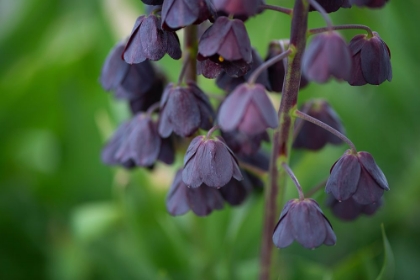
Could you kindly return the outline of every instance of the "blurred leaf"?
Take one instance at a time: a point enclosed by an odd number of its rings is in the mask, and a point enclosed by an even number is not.
[[[384,259],[384,263],[381,271],[379,275],[376,279],[379,280],[390,279],[394,279],[395,267],[394,255],[393,254],[392,249],[386,235],[384,227],[384,224],[381,224],[382,233],[384,246],[384,255],[385,253]]]

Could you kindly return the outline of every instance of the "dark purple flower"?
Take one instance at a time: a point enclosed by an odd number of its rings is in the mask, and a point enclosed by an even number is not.
[[[322,128],[312,123],[300,119],[296,121],[296,126],[298,133],[293,144],[293,148],[300,148],[312,150],[318,150],[324,147],[328,143],[335,145],[341,144],[343,142],[341,139]],[[321,99],[319,100],[312,100],[308,102],[301,107],[301,111],[305,112],[309,115],[319,120],[344,134],[344,129],[337,114],[328,103],[327,101]]]
[[[162,28],[168,30],[176,30],[183,27],[193,24],[198,24],[208,19],[211,15],[209,11],[205,0],[167,0],[163,3],[162,10]]]
[[[214,117],[214,112],[208,99],[208,98],[194,82],[188,81],[185,87],[171,83],[165,89],[161,102],[161,111],[159,121],[159,132],[162,137],[166,138],[173,132],[183,137],[187,137],[190,136],[197,131],[200,127],[207,130],[211,128]]]
[[[315,36],[312,41],[306,49],[303,55],[302,62],[302,70],[305,76],[308,80],[312,80],[321,83],[327,82],[330,78],[332,76],[340,80],[348,80],[351,76],[352,64],[351,53],[346,43],[338,33],[334,32],[328,32]]]
[[[225,186],[230,181],[232,177],[238,180],[242,180],[242,176],[236,159],[233,153],[221,139],[222,138],[209,139],[205,136],[198,136],[193,139],[188,148],[184,159],[183,182],[192,188],[196,188],[203,184],[208,185],[206,186],[219,188]]]
[[[208,28],[200,38],[198,48],[198,56],[197,58],[199,62],[198,71],[206,77],[213,78],[217,76],[224,69],[230,76],[239,76],[243,75],[249,70],[252,59],[252,50],[247,32],[244,24],[242,21],[235,19],[230,19],[226,17],[218,17],[214,24]],[[207,60],[211,60],[211,62],[203,63]]]
[[[370,38],[366,35],[357,35],[349,42],[349,47],[353,57],[353,68],[351,77],[348,84],[355,86],[365,85],[367,83],[374,85],[378,85],[386,80],[391,81],[392,77],[392,69],[390,60],[391,56],[389,48],[379,36],[378,32],[373,32],[373,37]]]
[[[233,77],[227,73],[223,72],[217,77],[216,82],[217,86],[227,92],[231,92],[233,90],[239,85],[246,82],[251,75],[263,62],[260,56],[256,50],[252,48],[252,55],[253,61],[250,69],[245,75],[238,77]],[[270,83],[269,83],[267,70],[265,68],[261,73],[256,80],[256,84],[257,83],[264,85],[269,92],[271,89]]]
[[[243,20],[244,20],[260,12],[259,6],[265,2],[262,0],[212,0],[214,4],[215,9],[219,12],[221,12],[225,15],[232,15]]]
[[[263,171],[268,172],[269,168],[269,155],[261,149],[255,153],[251,155],[249,155],[239,154],[237,157],[241,162],[250,166],[254,168],[259,169]]]
[[[181,52],[179,40],[175,32],[171,31],[166,31],[161,29],[161,22],[160,18],[152,14],[147,16],[141,16],[137,19],[127,44],[124,50],[123,55],[124,60],[128,63],[133,64],[139,63],[145,61],[146,59],[153,60],[159,60],[167,53],[174,59],[180,59],[182,52]]]
[[[176,174],[166,199],[166,206],[169,213],[174,216],[182,215],[191,210],[198,216],[207,216],[214,210],[218,210],[223,208],[224,204],[223,198],[219,190],[203,185],[197,188],[190,188],[183,182],[182,177],[183,170],[181,168]]]
[[[271,91],[276,92],[282,92],[283,84],[286,71],[287,63],[287,59],[284,59],[274,64],[267,69],[268,77],[269,80]],[[282,53],[286,50],[288,43],[285,43],[279,40],[270,42],[269,47],[265,61],[266,61]],[[301,76],[300,89],[304,88],[309,82],[302,74]],[[266,87],[268,91],[270,89]]]
[[[235,90],[225,99],[220,108],[218,116],[219,124],[222,130],[227,132],[237,130],[246,134],[251,135],[259,134],[263,132],[268,128],[274,128],[278,126],[277,113],[265,90],[264,86],[260,84],[250,84],[244,83],[235,88]]]
[[[365,6],[371,8],[379,8],[384,6],[389,0],[349,0],[352,5],[363,6]]]
[[[311,249],[318,247],[323,244],[328,245],[334,245],[336,242],[336,238],[331,225],[327,218],[323,214],[317,203],[312,199],[305,199],[301,201],[297,199],[287,201],[282,211],[278,222],[274,230],[273,237],[273,241],[276,247],[281,248],[289,246],[295,240],[306,248]]]
[[[337,200],[342,201],[352,198],[359,204],[366,205],[377,202],[382,197],[384,190],[389,190],[388,183],[382,171],[376,164],[372,156],[366,152],[359,152],[355,154],[349,149],[333,166],[330,172],[330,176],[327,182],[325,191],[333,195]]]
[[[156,75],[154,68],[148,60],[141,63],[134,65],[127,64],[121,57],[124,49],[124,43],[122,42],[116,45],[111,51],[107,57],[102,70],[100,80],[103,88],[108,91],[114,91],[117,98],[130,99],[135,99],[141,96],[151,89],[154,80]]]
[[[262,133],[251,135],[235,130],[229,132],[222,132],[221,134],[226,143],[231,150],[236,154],[248,155],[252,155],[258,152],[262,141],[269,142],[270,139],[268,134],[265,130]]]
[[[133,163],[138,166],[149,167],[151,166],[159,159],[169,164],[173,162],[174,158],[174,150],[170,142],[166,142],[162,145],[162,140],[157,131],[157,124],[146,114],[140,113],[136,115],[128,122],[123,123],[117,130],[104,148],[102,154],[102,158],[105,163],[114,165],[115,164],[127,165],[129,166]]]
[[[349,0],[316,0],[325,10],[328,13],[334,12],[341,8],[350,8],[351,6],[349,2]],[[311,4],[309,11],[316,11],[316,10]]]
[[[151,5],[162,5],[164,1],[165,0],[141,0],[144,4]]]
[[[370,216],[374,214],[379,208],[382,204],[382,198],[378,201],[371,204],[363,205],[357,203],[354,199],[350,197],[350,198],[341,202],[337,200],[330,194],[327,199],[327,205],[330,207],[333,214],[340,219],[346,221],[351,221],[355,219],[359,216],[363,214]]]

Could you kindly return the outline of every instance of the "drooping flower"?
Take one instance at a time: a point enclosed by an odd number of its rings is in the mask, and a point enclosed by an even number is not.
[[[169,213],[174,216],[182,215],[191,210],[198,216],[207,216],[214,210],[222,209],[224,205],[224,200],[219,190],[209,187],[204,184],[197,188],[190,188],[183,182],[182,177],[183,170],[181,168],[176,174],[166,199],[166,206]]]
[[[262,133],[251,135],[241,132],[242,131],[232,130],[234,131],[228,132],[222,131],[221,135],[230,149],[237,155],[252,155],[258,152],[262,141],[269,142],[270,139],[268,134],[265,130]]]
[[[341,144],[343,142],[341,139],[322,128],[312,123],[302,120],[298,120],[296,123],[298,133],[293,144],[293,148],[300,148],[312,150],[318,150],[324,147],[328,143],[335,145]],[[301,110],[305,112],[310,116],[315,118],[332,127],[338,131],[344,134],[344,129],[337,114],[326,100],[318,99],[320,100],[312,100],[302,105]]]
[[[268,128],[274,128],[278,126],[277,113],[265,90],[264,86],[260,84],[252,84],[244,83],[235,88],[235,89],[224,101],[221,105],[218,116],[219,124],[222,130],[227,132],[237,130],[249,135],[253,135],[263,133]]]
[[[351,76],[352,64],[351,53],[346,43],[340,35],[336,32],[328,32],[315,36],[309,45],[305,50],[302,60],[302,71],[307,79],[313,81],[320,83],[326,83],[332,76],[339,80],[343,80],[348,81]]]
[[[193,139],[188,148],[184,160],[184,169],[182,174],[184,183],[193,188],[199,187],[204,184],[210,187],[219,188],[225,186],[233,177],[237,180],[242,180],[242,176],[236,159],[232,151],[231,151],[220,137],[216,137],[215,139],[209,139],[205,136],[198,136]]]
[[[326,205],[330,207],[333,214],[340,219],[346,221],[351,221],[355,219],[359,216],[363,214],[370,216],[374,214],[378,210],[382,204],[382,198],[378,201],[371,204],[363,205],[358,203],[351,197],[348,199],[340,202],[333,197],[335,196],[329,195],[327,199]]]
[[[208,9],[207,4],[205,0],[197,0],[193,1],[187,0],[165,0],[162,6],[162,28],[168,30],[176,30],[183,27],[193,24],[198,24],[208,19],[211,15]]]
[[[331,169],[329,178],[326,185],[325,191],[333,195],[337,200],[342,201],[352,198],[359,204],[366,205],[377,202],[382,196],[385,190],[389,190],[388,183],[382,171],[376,164],[372,156],[366,152],[359,152],[355,154],[349,149],[333,166]]]
[[[252,62],[252,50],[250,42],[244,23],[237,19],[231,19],[222,16],[217,18],[213,25],[208,28],[200,38],[198,48],[198,72],[208,78],[215,78],[223,70],[230,75],[237,77],[245,74],[250,69],[250,65]]]
[[[380,8],[384,6],[389,0],[349,0],[352,5],[363,6],[365,6],[371,8]]]
[[[171,82],[165,89],[161,102],[161,110],[159,122],[159,132],[162,137],[166,138],[173,132],[183,137],[187,137],[190,136],[197,131],[200,127],[207,130],[211,128],[214,117],[214,112],[208,99],[208,98],[194,82],[189,81],[185,86],[176,85]]]
[[[259,12],[259,6],[265,2],[262,0],[213,0],[214,5],[217,12],[222,12],[222,14],[227,16],[232,15],[243,20],[245,20],[249,17],[253,16]]]
[[[274,230],[273,237],[273,241],[276,247],[283,248],[291,245],[294,240],[296,241],[306,248],[311,249],[318,247],[323,244],[328,245],[334,245],[336,241],[336,237],[334,233],[331,225],[327,218],[323,214],[315,200],[311,199],[306,199],[302,200],[294,199],[287,202],[282,211],[278,222]]]
[[[379,36],[378,32],[373,32],[373,37],[370,38],[366,35],[357,35],[350,41],[349,46],[353,60],[353,68],[351,78],[349,81],[349,85],[358,86],[364,85],[367,83],[374,85],[378,85],[382,83],[386,80],[391,81],[392,77],[392,69],[390,60],[391,56],[389,48],[383,40]]]
[[[163,30],[161,28],[161,19],[152,13],[151,15],[145,16],[140,16],[136,21],[123,53],[123,57],[126,62],[130,64],[134,64],[142,62],[147,59],[156,61],[161,59],[167,52],[172,59],[180,59],[182,54],[178,37],[175,32]]]

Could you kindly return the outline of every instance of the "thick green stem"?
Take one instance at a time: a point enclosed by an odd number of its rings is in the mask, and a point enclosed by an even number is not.
[[[293,129],[294,119],[291,115],[296,107],[301,75],[301,59],[306,43],[306,36],[309,5],[308,0],[296,0],[293,11],[290,42],[290,49],[293,51],[288,60],[287,70],[283,87],[280,108],[278,113],[279,121],[279,126],[274,132],[269,173],[269,181],[265,191],[265,203],[264,220],[260,261],[261,268],[260,275],[260,280],[266,280],[270,279],[270,271],[273,264],[272,257],[274,253],[274,248],[272,240],[272,236],[278,211],[277,206],[277,200],[283,202],[284,191],[287,175],[283,168],[279,173],[279,166],[283,163],[288,163],[291,145],[293,140]]]
[[[196,58],[197,54],[198,47],[197,36],[197,26],[195,25],[191,25],[184,28],[184,51],[187,51],[189,54],[189,56],[184,58],[189,60],[185,62],[188,63],[188,67],[186,67],[185,78],[188,81],[192,81],[196,82],[197,80]]]

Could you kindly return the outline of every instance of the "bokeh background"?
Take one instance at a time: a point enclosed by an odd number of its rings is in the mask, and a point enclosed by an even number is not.
[[[175,168],[159,165],[154,171],[136,170],[132,172],[105,166],[100,162],[100,149],[118,124],[129,116],[126,104],[116,101],[100,87],[98,79],[103,61],[113,45],[129,34],[136,17],[143,13],[142,3],[137,0],[76,0],[70,1],[48,0],[0,0],[0,279],[255,279],[257,275],[262,217],[263,195],[255,194],[242,206],[214,212],[207,218],[197,218],[191,213],[175,218],[168,215],[165,208],[165,199]],[[307,250],[296,244],[280,251],[278,260],[281,273],[273,279],[375,279],[382,267],[384,252],[380,226],[383,222],[395,259],[395,279],[418,279],[420,272],[420,158],[419,89],[420,38],[418,34],[420,2],[415,0],[392,1],[382,10],[353,9],[339,11],[331,16],[336,24],[359,23],[371,26],[387,42],[392,53],[393,81],[379,86],[351,87],[344,83],[332,82],[326,85],[312,84],[300,93],[300,102],[315,97],[327,98],[342,118],[348,135],[360,150],[369,151],[387,176],[391,190],[385,194],[385,203],[374,217],[362,217],[351,223],[338,221],[324,205],[325,196],[322,191],[315,195],[333,225],[338,238],[336,246]],[[331,165],[346,150],[345,146],[329,147],[319,152],[297,152],[293,154],[292,166],[305,190],[327,178]],[[264,57],[269,40],[288,37],[290,24],[286,16],[269,11],[247,22],[252,43]],[[172,80],[177,77],[180,64],[165,57],[160,63]],[[311,14],[310,27],[325,26],[320,15]],[[292,1],[271,0],[266,2],[291,7]],[[297,196],[291,184],[287,191],[288,199]],[[348,31],[342,33],[348,40],[358,32]],[[211,82],[204,82],[209,91],[217,91]],[[183,158],[180,154],[175,167],[179,167]]]

